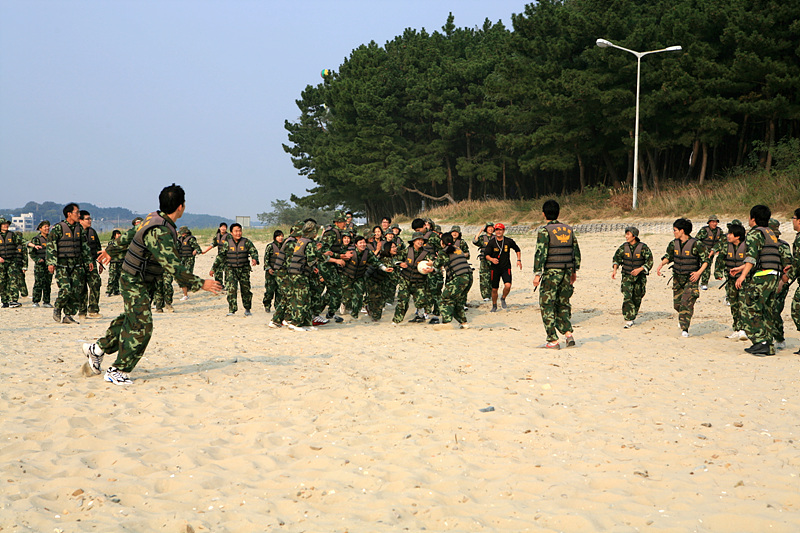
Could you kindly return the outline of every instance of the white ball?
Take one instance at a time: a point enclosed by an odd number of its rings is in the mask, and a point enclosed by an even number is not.
[[[429,260],[424,260],[419,262],[417,269],[419,273],[424,274],[428,274],[434,271],[433,262]]]

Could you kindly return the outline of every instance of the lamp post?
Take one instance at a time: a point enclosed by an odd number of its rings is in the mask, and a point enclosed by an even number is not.
[[[605,39],[599,38],[595,41],[597,46],[603,48],[610,47],[619,49],[630,53],[636,56],[637,60],[637,74],[636,89],[635,112],[634,162],[633,185],[633,194],[632,209],[635,210],[638,204],[638,155],[639,131],[639,110],[640,88],[640,80],[641,60],[645,55],[656,53],[678,51],[682,50],[682,46],[672,46],[662,49],[643,52],[639,52],[619,46]]]

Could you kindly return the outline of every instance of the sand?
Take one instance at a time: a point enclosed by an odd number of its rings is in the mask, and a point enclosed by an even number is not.
[[[742,351],[749,343],[729,341],[730,317],[717,281],[700,296],[688,339],[681,338],[666,279],[652,275],[636,327],[624,330],[618,281],[610,280],[612,253],[622,241],[620,234],[581,235],[583,261],[573,300],[576,347],[558,351],[537,349],[545,341],[536,294],[532,293],[533,239],[520,237],[525,271],[515,273],[508,311],[490,314],[475,285],[470,296],[470,330],[438,330],[426,324],[390,325],[392,309],[376,325],[364,318],[305,333],[266,328],[270,315],[262,309],[263,271],[254,271],[254,317],[227,317],[225,297],[195,292],[186,303],[175,299],[175,314],[156,315],[154,337],[128,388],[83,375],[81,344],[98,338],[121,308],[121,297],[101,298],[102,318],[71,326],[54,323],[47,308],[2,309],[0,326],[2,442],[0,446],[0,531],[252,532],[481,531],[797,532],[800,528],[800,406],[796,397],[800,367],[798,333],[785,310],[788,348],[774,357],[756,358]],[[660,258],[670,235],[644,235],[643,239]],[[198,259],[197,273],[206,273],[214,257],[213,252]]]

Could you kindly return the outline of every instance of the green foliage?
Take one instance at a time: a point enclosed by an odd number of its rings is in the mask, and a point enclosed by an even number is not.
[[[270,226],[289,227],[296,222],[304,220],[308,218],[313,218],[319,225],[330,224],[337,211],[311,208],[306,206],[298,205],[292,206],[285,200],[280,200],[271,201],[272,211],[261,213],[257,215],[258,220],[263,224]]]

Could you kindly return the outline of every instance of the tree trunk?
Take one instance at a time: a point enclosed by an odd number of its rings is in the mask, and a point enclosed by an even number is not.
[[[585,173],[585,166],[580,155],[581,154],[577,154],[577,158],[579,167],[579,182],[580,190],[581,194],[584,193],[586,184]]]
[[[738,142],[738,148],[737,153],[736,166],[741,166],[745,152],[746,145],[745,144],[745,140],[749,117],[749,114],[745,114]]]
[[[660,190],[659,185],[659,176],[656,159],[653,154],[653,150],[649,148],[646,150],[649,162],[650,167],[653,181],[653,188],[656,193]]]
[[[774,116],[770,119],[768,131],[767,146],[768,150],[766,160],[765,169],[768,174],[771,169],[775,139],[775,120]]]
[[[703,142],[702,147],[703,152],[702,155],[702,161],[700,173],[698,183],[701,187],[704,184],[707,167],[708,161],[708,150],[707,143]]]
[[[629,151],[628,153],[627,172],[625,184],[632,187],[633,177],[633,151]]]
[[[503,200],[507,200],[506,176],[506,163],[507,162],[503,161],[502,166],[502,190]]]
[[[649,192],[649,186],[647,178],[647,172],[646,174],[645,164],[641,156],[638,161],[639,171],[639,180],[638,180],[643,192]]]
[[[610,156],[606,150],[603,150],[602,154],[608,173],[612,180],[612,186],[617,189],[620,185],[619,178]]]
[[[525,197],[525,192],[521,185],[521,183],[518,177],[519,176],[515,174],[513,180],[514,178],[514,182],[517,189],[517,193],[518,199],[523,200]]]
[[[694,169],[699,155],[698,153],[700,148],[700,141],[696,138],[693,144],[692,151],[690,155],[689,166],[686,173],[685,180],[689,180]]]
[[[447,182],[447,187],[448,193],[451,197],[455,198],[454,189],[453,179],[453,175],[451,166],[448,156],[444,159],[446,160]]]

